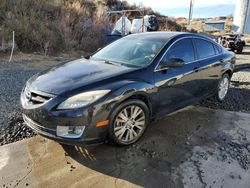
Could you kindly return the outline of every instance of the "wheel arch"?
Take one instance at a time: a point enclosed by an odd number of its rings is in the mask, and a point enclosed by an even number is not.
[[[136,99],[139,100],[143,101],[147,106],[149,110],[150,116],[151,118],[152,110],[152,106],[150,98],[147,96],[147,94],[140,92],[135,92],[135,93],[121,101],[120,104],[128,100]]]
[[[221,75],[228,74],[230,78],[231,78],[233,74],[233,70],[227,69],[229,70],[223,71],[225,72]]]
[[[140,100],[145,103],[149,110],[150,116],[149,115],[150,119],[153,114],[153,100],[150,94],[149,90],[153,90],[153,85],[147,83],[141,82],[135,82],[127,85],[122,88],[121,88],[114,92],[114,96],[113,94],[114,99],[112,103],[111,102],[109,117],[110,117],[115,108],[116,108],[121,104],[126,101],[134,99]]]

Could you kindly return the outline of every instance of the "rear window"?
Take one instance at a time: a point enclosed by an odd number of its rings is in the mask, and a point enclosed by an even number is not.
[[[213,44],[210,42],[205,40],[199,39],[195,39],[195,43],[197,50],[199,58],[201,59],[209,57],[216,55],[215,49],[214,48],[214,44]]]

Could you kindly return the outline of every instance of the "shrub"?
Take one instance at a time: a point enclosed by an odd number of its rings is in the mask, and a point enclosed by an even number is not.
[[[103,45],[103,39],[105,27],[105,10],[110,9],[118,10],[129,9],[134,9],[139,8],[134,5],[129,5],[126,1],[114,0],[101,0],[97,1],[85,0],[16,0],[1,0],[0,7],[0,40],[5,39],[11,36],[12,31],[15,31],[16,37],[16,43],[21,51],[39,51],[45,54],[52,53],[62,50],[81,50],[87,52],[91,52]],[[181,27],[175,23],[171,21],[168,26],[171,30],[181,30]],[[145,8],[145,14],[154,14],[160,17],[161,15],[150,8]],[[162,21],[161,25],[162,30],[166,30],[166,22]]]

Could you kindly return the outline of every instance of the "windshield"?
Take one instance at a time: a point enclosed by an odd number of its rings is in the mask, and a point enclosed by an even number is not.
[[[159,52],[163,47],[166,42],[167,41],[156,39],[138,39],[127,37],[125,37],[112,43],[101,50],[92,56],[91,59],[96,60],[103,60],[103,61],[115,63],[130,66],[143,66],[148,65]]]

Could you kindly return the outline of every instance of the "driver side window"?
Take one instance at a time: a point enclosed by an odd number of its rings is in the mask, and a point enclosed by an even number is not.
[[[191,39],[181,39],[181,40],[173,44],[172,48],[171,46],[170,48],[163,58],[163,62],[166,62],[171,59],[174,58],[180,59],[184,61],[184,63],[188,63],[194,61],[195,59],[194,49],[193,44]]]

